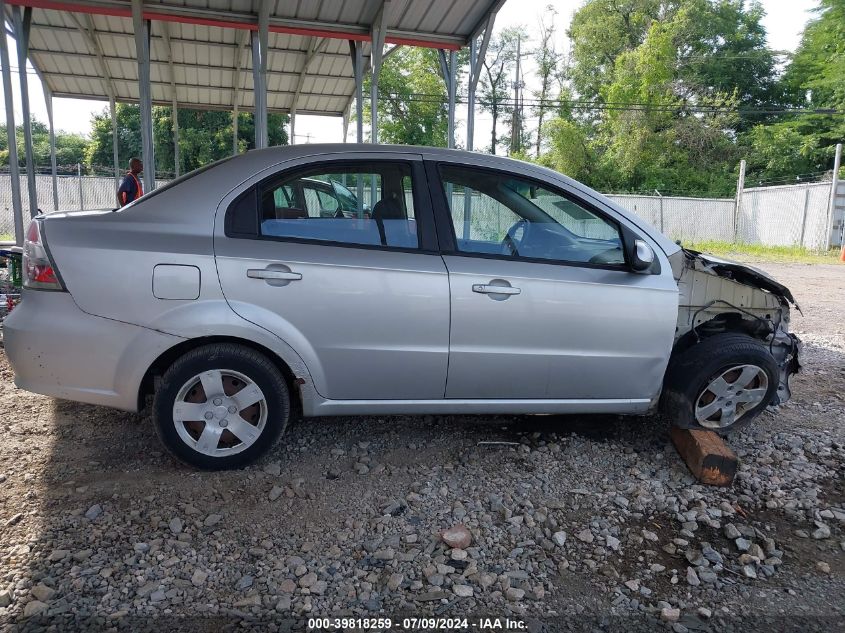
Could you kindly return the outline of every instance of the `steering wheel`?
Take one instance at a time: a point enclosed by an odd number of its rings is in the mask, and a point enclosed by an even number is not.
[[[520,219],[510,227],[503,239],[502,244],[505,250],[505,253],[515,257],[519,256],[518,246],[521,246],[525,241],[530,228],[530,222],[524,219]],[[522,228],[522,236],[517,242],[515,235],[520,228]]]

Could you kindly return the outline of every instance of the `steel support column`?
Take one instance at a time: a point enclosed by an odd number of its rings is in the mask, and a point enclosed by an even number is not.
[[[379,80],[382,64],[386,30],[386,13],[390,0],[384,0],[371,27],[371,85],[370,89],[371,113],[371,143],[378,143],[378,98]]]
[[[21,98],[22,122],[24,137],[24,145],[29,208],[31,217],[38,215],[38,204],[33,156],[33,149],[28,82],[26,69],[28,60],[29,42],[32,9],[28,7],[22,11],[18,6],[12,8],[14,29],[17,48],[17,59]]]
[[[132,0],[132,11],[137,60],[138,65],[142,151],[144,187],[145,194],[155,189],[155,164],[152,119],[152,102],[150,78],[150,49],[149,44],[150,26],[143,16],[143,0]]]
[[[447,114],[448,118],[447,145],[450,149],[455,147],[455,116],[456,98],[457,80],[456,55],[455,51],[449,51],[448,58],[445,50],[439,48],[438,53],[442,73],[447,90],[447,95],[448,107]]]
[[[466,149],[471,152],[474,148],[474,128],[476,93],[477,87],[490,38],[493,30],[496,15],[495,10],[487,17],[485,22],[476,29],[470,36],[470,68],[467,99],[467,126]],[[465,188],[464,195],[464,212],[462,232],[464,239],[469,239],[471,235],[472,197],[472,192]],[[479,31],[483,27],[483,33],[480,44],[478,43]]]
[[[494,27],[496,14],[492,12],[483,25],[484,31],[479,45],[478,40],[479,33],[473,33],[470,38],[470,70],[468,86],[467,137],[466,148],[471,152],[474,148],[474,124],[477,87],[490,38]]]
[[[742,200],[745,187],[746,170],[747,164],[744,158],[740,163],[736,190],[732,228],[733,236],[733,242],[737,243],[739,236],[740,219],[742,211]]]
[[[296,108],[291,108],[289,115],[289,145],[293,145],[297,143],[295,143],[295,130],[296,112]]]
[[[842,164],[843,145],[840,143],[835,146],[834,165],[832,175],[828,220],[825,226],[826,230],[824,247],[829,248],[833,243],[831,233],[833,232],[834,226],[839,181],[839,174]],[[843,228],[841,246],[845,249],[845,215],[843,215]]]
[[[173,136],[174,162],[174,175],[177,179],[180,174],[180,158],[179,137],[178,106],[177,93],[172,50],[170,39],[169,24],[163,22],[163,35],[165,46],[167,50],[169,75],[171,95],[171,116]]]
[[[178,112],[178,107],[174,88],[174,94],[172,100],[172,126],[173,134],[174,156],[174,174],[177,179],[180,175],[181,163],[179,141],[180,135],[179,131]]]
[[[258,30],[252,32],[252,50],[254,94],[255,148],[266,148],[268,144],[267,111],[267,86],[266,82],[270,2],[259,2],[259,9]]]
[[[16,245],[23,245],[24,234],[19,166],[16,142],[16,131],[12,87],[11,70],[5,27],[0,40],[0,66],[2,66],[2,76],[6,113],[6,122],[13,212]],[[5,20],[5,0],[0,0],[0,15]]]
[[[232,119],[233,137],[232,139],[233,143],[233,155],[237,155],[239,152],[239,148],[238,137],[239,133],[238,129],[239,109],[238,105],[236,102],[233,107]]]
[[[118,163],[117,149],[118,145],[115,109],[115,99],[116,91],[103,50],[97,38],[96,30],[92,15],[88,14],[83,16],[70,12],[69,16],[93,53],[99,67],[100,79],[104,87],[105,93],[109,99],[113,144],[113,159],[115,175],[115,195],[117,195],[120,177],[120,167]]]
[[[299,98],[302,92],[309,67],[316,58],[326,47],[329,40],[314,36],[309,39],[307,49],[307,53],[302,67],[299,73],[290,111],[290,144],[295,144],[295,122]]]
[[[363,58],[362,42],[355,40],[350,40],[349,43],[352,62],[355,85],[355,90],[353,99],[356,115],[356,143],[363,143]]]
[[[112,134],[113,163],[115,190],[115,194],[117,197],[119,188],[121,176],[121,169],[119,161],[119,149],[118,128],[116,110],[116,104],[114,98],[110,96],[109,103],[109,110]]]
[[[241,80],[241,74],[243,66],[243,53],[249,39],[249,32],[245,31],[241,36],[236,52],[235,69],[233,83],[233,92],[232,96],[233,114],[232,124],[233,132],[233,155],[237,155],[239,151],[238,135]]]
[[[57,171],[56,146],[53,107],[53,95],[46,83],[42,79],[42,85],[44,93],[46,111],[48,120],[48,127],[52,188],[53,210],[55,211],[59,209],[58,194]]]
[[[350,40],[349,45],[355,83],[354,102],[356,113],[356,143],[363,143],[363,49],[362,42],[355,40]],[[363,194],[364,190],[362,176],[361,174],[357,174],[356,178],[357,214],[359,218],[363,218]]]

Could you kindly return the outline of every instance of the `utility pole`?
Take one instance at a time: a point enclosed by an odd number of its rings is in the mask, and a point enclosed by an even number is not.
[[[521,150],[521,104],[520,99],[521,77],[521,35],[517,39],[515,78],[513,83],[514,95],[514,101],[512,119],[511,141],[510,154],[513,155],[517,153]]]

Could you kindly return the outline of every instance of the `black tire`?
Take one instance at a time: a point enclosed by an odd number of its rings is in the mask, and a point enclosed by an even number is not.
[[[778,388],[779,370],[776,362],[763,343],[747,335],[738,333],[725,333],[706,338],[671,359],[666,375],[661,403],[662,412],[672,424],[680,428],[697,429],[706,428],[723,435],[747,425],[772,402]],[[755,407],[746,410],[730,425],[719,428],[703,427],[696,418],[696,404],[701,397],[716,398],[712,392],[707,392],[708,385],[733,367],[752,364],[764,371],[768,382],[765,396]]]
[[[250,348],[230,343],[221,343],[202,346],[187,353],[174,362],[163,375],[153,401],[153,419],[157,433],[165,446],[174,457],[187,464],[205,470],[222,470],[242,467],[254,461],[276,444],[287,426],[290,413],[290,400],[288,387],[279,369],[264,355]],[[227,370],[238,373],[252,381],[262,391],[265,417],[262,429],[249,446],[233,454],[214,456],[202,453],[182,438],[174,420],[174,406],[180,391],[187,383],[200,374],[211,370]],[[237,449],[238,438],[232,435],[230,439]],[[183,423],[183,431],[189,433],[187,427],[195,422]],[[196,402],[206,401],[203,391]],[[224,426],[225,419],[219,425]]]

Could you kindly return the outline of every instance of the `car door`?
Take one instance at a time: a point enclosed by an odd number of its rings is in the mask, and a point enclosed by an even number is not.
[[[232,193],[221,204],[215,238],[215,252],[222,291],[235,313],[279,336],[300,354],[307,365],[319,395],[335,400],[400,399],[443,399],[448,358],[449,298],[447,271],[437,249],[428,191],[418,184],[423,165],[419,156],[378,154],[382,157],[299,164],[280,170]],[[335,179],[363,183],[375,194],[376,210],[389,208],[390,213],[379,217],[328,217],[320,212],[320,205],[307,205],[308,189],[312,192]],[[278,191],[306,191],[303,196],[283,197]],[[307,208],[290,207],[290,200]],[[275,206],[283,198],[285,210]]]
[[[659,274],[636,274],[625,262],[622,221],[554,185],[516,174],[449,163],[428,166],[430,176],[439,191],[438,231],[445,246],[444,260],[449,271],[451,294],[451,331],[446,398],[542,399],[647,401],[658,394],[673,340],[677,310],[677,289],[666,261]]]

